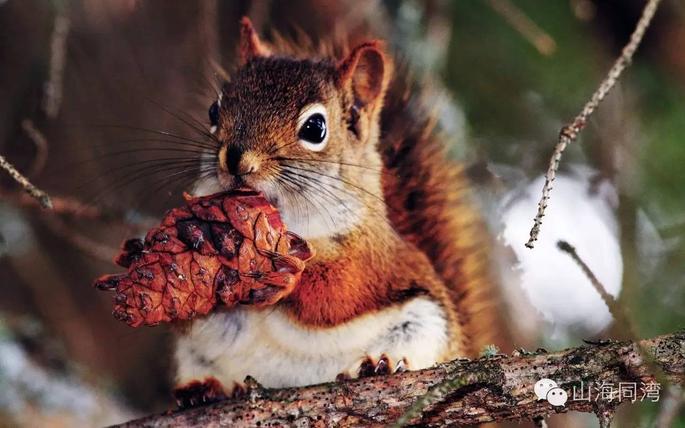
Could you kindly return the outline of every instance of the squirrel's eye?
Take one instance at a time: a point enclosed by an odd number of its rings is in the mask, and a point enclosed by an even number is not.
[[[298,130],[298,137],[301,144],[306,148],[313,151],[321,151],[326,146],[328,139],[328,132],[326,118],[326,110],[324,106],[320,104],[315,104],[304,108],[300,115]]]
[[[311,143],[318,144],[323,142],[327,133],[325,117],[319,113],[315,113],[308,118],[300,129],[298,136],[299,138]]]
[[[211,126],[214,127],[218,125],[219,119],[220,108],[218,102],[214,102],[210,107],[208,112],[210,123]]]

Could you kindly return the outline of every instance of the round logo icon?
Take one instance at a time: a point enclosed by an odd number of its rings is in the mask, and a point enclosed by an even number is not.
[[[568,395],[566,391],[558,387],[554,387],[548,391],[546,398],[548,402],[554,406],[564,406],[568,399]]]
[[[556,388],[558,387],[557,383],[553,380],[547,378],[543,378],[536,382],[534,386],[534,391],[536,395],[538,400],[542,400],[547,398],[547,394],[552,388]]]

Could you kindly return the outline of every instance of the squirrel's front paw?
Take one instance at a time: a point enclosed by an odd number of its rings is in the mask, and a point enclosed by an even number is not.
[[[184,385],[175,388],[173,394],[179,408],[183,409],[205,405],[227,398],[223,385],[216,379],[212,377],[208,377],[203,381],[192,381]]]
[[[408,363],[406,358],[393,359],[385,354],[383,354],[378,358],[374,358],[370,356],[367,356],[360,360],[346,373],[342,373],[338,375],[338,379],[370,377],[380,375],[386,375],[406,371],[408,368]]]
[[[240,301],[244,304],[249,304],[260,307],[273,305],[286,296],[290,294],[298,282],[302,271],[304,270],[304,262],[300,259],[294,256],[284,255],[269,251],[261,251],[260,254],[271,259],[275,270],[272,272],[253,272],[241,274],[246,285],[245,295]]]
[[[307,242],[292,232],[286,232],[289,248],[284,246],[285,240],[279,241],[281,253],[269,250],[266,244],[267,241],[258,227],[255,236],[256,249],[248,247],[241,247],[241,259],[245,266],[239,266],[243,272],[239,274],[239,282],[237,277],[224,282],[228,283],[234,286],[219,287],[217,293],[220,299],[229,306],[238,303],[254,305],[258,307],[271,306],[290,294],[297,284],[305,267],[305,262],[312,258],[314,253]],[[282,254],[287,250],[289,254]],[[260,219],[265,220],[260,215]]]

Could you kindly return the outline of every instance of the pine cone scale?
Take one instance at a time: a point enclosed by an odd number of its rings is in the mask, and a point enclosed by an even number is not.
[[[262,195],[253,191],[239,190],[233,192],[198,198],[186,197],[186,207],[174,208],[167,213],[159,226],[150,230],[143,241],[138,239],[127,240],[115,262],[128,270],[125,274],[106,275],[98,279],[95,284],[98,289],[115,291],[113,316],[134,327],[189,319],[210,313],[218,304],[230,307],[240,303],[263,306],[277,303],[294,289],[305,266],[305,262],[313,256],[312,250],[304,240],[286,231],[276,208],[267,203]]]

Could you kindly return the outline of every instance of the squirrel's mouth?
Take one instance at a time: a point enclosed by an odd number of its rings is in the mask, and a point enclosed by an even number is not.
[[[284,196],[280,193],[285,189],[280,189],[266,180],[254,179],[248,179],[243,176],[227,174],[222,174],[220,171],[216,179],[218,186],[222,191],[233,191],[239,189],[244,189],[257,191],[262,193],[269,203],[280,211],[284,208],[280,204]]]
[[[250,177],[250,179],[234,180],[235,176],[219,171],[219,174],[197,183],[195,196],[205,195],[223,191],[230,191],[243,187],[261,192],[269,203],[278,209],[283,221],[290,230],[308,240],[329,237],[335,234],[344,233],[355,226],[359,221],[360,206],[353,200],[346,199],[344,203],[332,204],[314,189],[310,189],[300,194],[295,193],[286,186],[279,185],[278,180],[265,177]]]
[[[275,207],[282,213],[284,207],[282,207],[280,203],[282,199],[280,193],[277,189],[270,188],[270,186],[261,186],[259,187],[255,187],[255,190],[261,191],[265,198],[271,205]]]

